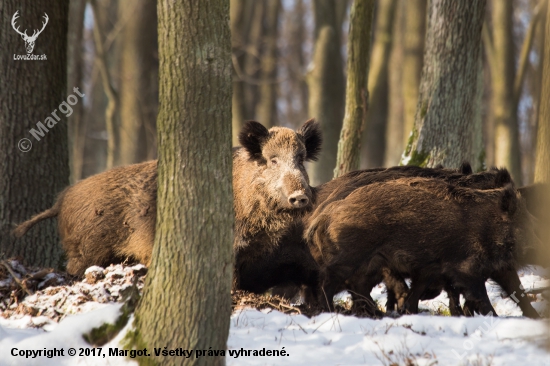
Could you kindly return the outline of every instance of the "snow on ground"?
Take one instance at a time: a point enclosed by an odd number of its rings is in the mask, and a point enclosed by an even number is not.
[[[487,287],[490,299],[500,317],[476,316],[472,318],[443,316],[447,311],[447,297],[443,294],[436,299],[421,302],[421,314],[375,320],[327,313],[311,318],[300,315],[286,315],[277,311],[246,308],[232,313],[228,349],[233,354],[226,357],[228,365],[477,365],[514,365],[522,362],[531,365],[550,365],[550,355],[544,347],[548,339],[549,319],[535,320],[524,318],[512,299],[504,298],[500,288],[489,280]],[[71,285],[45,288],[10,308],[0,307],[0,365],[135,365],[131,359],[108,355],[108,348],[120,347],[120,342],[127,330],[131,328],[131,322],[110,342],[102,347],[102,355],[79,356],[79,352],[92,352],[82,335],[105,322],[113,322],[120,311],[120,294],[144,272],[142,266],[126,267],[118,265],[103,270],[97,267],[89,270],[88,279]],[[519,272],[523,287],[529,292],[550,286],[547,273],[539,267],[527,267]],[[28,350],[54,350],[64,349],[64,357],[46,357],[28,358],[10,355]],[[546,299],[539,293],[530,295],[535,308],[546,316]],[[373,297],[381,307],[385,304],[384,285],[379,285],[373,292]],[[264,349],[286,354],[277,356],[253,356],[251,352]],[[51,320],[54,309],[61,319],[59,323]],[[67,356],[68,348],[75,348],[77,356]],[[138,288],[143,284],[140,278]]]

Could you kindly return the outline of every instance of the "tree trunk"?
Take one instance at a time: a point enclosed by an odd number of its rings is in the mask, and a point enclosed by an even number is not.
[[[34,0],[17,1],[5,0],[0,7],[0,17],[6,21],[0,23],[0,43],[5,51],[0,60],[0,144],[0,257],[7,258],[15,256],[22,257],[27,265],[50,267],[60,267],[62,253],[55,220],[47,220],[36,227],[20,239],[16,240],[9,234],[15,225],[52,206],[57,195],[69,182],[67,116],[68,108],[59,105],[67,100],[67,40],[69,1],[54,2]],[[10,20],[18,12],[16,23],[20,30],[41,30],[46,12],[49,19],[45,33],[38,36],[32,54],[36,56],[45,55],[48,60],[14,60],[12,55],[27,55],[24,40],[14,32]],[[76,103],[83,103],[81,97],[77,97]]]
[[[347,76],[345,116],[338,146],[337,162],[333,177],[338,177],[359,168],[361,144],[361,139],[367,116],[369,94],[367,89],[369,72],[370,44],[373,16],[374,0],[354,0],[350,15],[350,25],[348,43]]]
[[[220,0],[197,3],[193,0],[174,2],[165,0],[158,3],[160,74],[160,112],[158,118],[159,156],[157,218],[155,244],[142,300],[135,314],[136,338],[137,346],[151,350],[161,344],[171,349],[226,350],[231,307],[230,291],[233,271],[232,256],[233,225],[231,135],[231,103],[232,75],[229,22],[229,2]],[[225,357],[208,357],[188,359],[173,357],[157,357],[150,351],[156,362],[168,365],[180,364],[225,365]]]
[[[404,51],[402,69],[403,78],[404,118],[403,146],[407,145],[411,133],[415,122],[415,116],[417,111],[418,99],[421,78],[421,74],[424,60],[423,58],[425,45],[426,25],[427,0],[406,0],[404,6],[405,26],[403,38]]]
[[[404,14],[405,0],[398,0],[394,23],[392,47],[389,63],[388,96],[388,117],[386,135],[386,148],[384,166],[394,166],[398,164],[405,146],[403,135],[404,135],[404,121],[403,74],[403,57],[404,49],[403,40],[405,12]]]
[[[234,65],[233,82],[232,107],[232,142],[233,146],[239,146],[239,141],[238,136],[242,128],[245,118],[244,82],[239,79],[235,69],[238,68],[241,73],[244,68],[244,58],[246,57],[245,48],[247,38],[246,35],[246,23],[251,22],[245,18],[247,8],[252,6],[251,1],[241,0],[230,0],[230,22],[232,46],[232,56]]]
[[[450,168],[459,166],[462,161],[469,161],[476,171],[482,166],[481,131],[479,108],[479,92],[481,33],[486,0],[477,0],[470,2],[455,2],[444,0],[431,0],[428,10],[428,29],[426,39],[426,46],[418,106],[413,131],[402,160],[403,164],[434,167],[439,164]]]
[[[118,42],[120,53],[118,71],[120,77],[119,86],[119,105],[120,121],[117,165],[126,165],[140,162],[146,160],[148,156],[147,141],[144,133],[148,120],[157,117],[150,112],[155,110],[156,98],[150,91],[155,88],[149,75],[155,64],[154,57],[157,46],[156,42],[157,34],[156,1],[152,0],[136,0],[134,1],[119,1],[118,6],[119,22],[124,22],[118,38]],[[128,20],[124,21],[125,14],[133,14]]]
[[[547,6],[547,12],[545,28],[544,43],[543,69],[542,76],[542,84],[540,109],[538,122],[536,160],[535,165],[535,174],[534,178],[535,182],[541,182],[550,183],[550,103],[547,102],[550,100],[550,17],[550,6]]]
[[[496,166],[508,168],[516,184],[521,185],[522,178],[520,160],[518,122],[514,94],[515,58],[513,32],[513,2],[497,0],[492,2],[492,10],[493,41],[491,62],[492,98],[492,109],[494,117],[494,141],[495,147],[494,162]]]
[[[82,60],[83,56],[82,48],[83,44],[84,13],[86,4],[86,0],[71,0],[69,8],[69,22],[67,64],[68,62],[67,94],[72,94],[74,86],[83,89],[84,85],[82,74],[83,64]],[[82,174],[84,140],[83,125],[82,121],[83,103],[77,103],[73,108],[73,113],[68,119],[69,152],[70,172],[71,172],[70,179],[71,184],[76,182],[81,178]]]
[[[334,0],[315,0],[314,5],[315,23],[315,46],[311,69],[307,77],[307,82],[309,90],[309,115],[317,119],[321,126],[323,137],[323,147],[318,162],[311,165],[310,178],[312,185],[318,185],[332,179],[333,175],[333,170],[336,166],[337,147],[344,113],[344,100],[345,84],[340,47],[340,25],[336,20],[336,9]]]
[[[277,92],[278,86],[276,82],[277,74],[277,63],[278,57],[277,44],[279,17],[281,9],[281,4],[280,0],[267,0],[264,24],[263,35],[262,56],[260,62],[261,67],[260,80],[260,98],[256,110],[256,117],[265,127],[269,128],[277,124],[277,110],[276,106],[277,102]]]
[[[386,147],[386,134],[388,114],[388,102],[389,86],[388,78],[389,60],[393,37],[392,33],[394,20],[394,16],[397,0],[379,0],[376,18],[376,24],[370,66],[368,82],[369,100],[369,108],[366,121],[367,121],[363,135],[362,160],[361,166],[365,168],[379,167],[383,166]]]

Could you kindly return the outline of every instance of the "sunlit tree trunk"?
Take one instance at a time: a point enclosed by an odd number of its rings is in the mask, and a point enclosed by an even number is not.
[[[20,0],[16,1],[6,0],[0,6],[4,21],[0,23],[0,45],[5,52],[0,59],[0,135],[0,259],[20,256],[27,265],[47,267],[60,267],[62,253],[55,220],[48,220],[38,225],[17,241],[10,233],[16,225],[49,208],[54,204],[57,194],[69,184],[68,138],[66,113],[70,110],[60,104],[67,101],[67,41],[69,1]],[[45,21],[44,14],[49,18],[44,32],[36,40],[32,55],[46,55],[47,60],[26,61],[13,59],[13,55],[27,55],[25,44],[20,36],[15,33],[10,20],[18,12],[16,23],[21,31],[34,29],[39,30]],[[76,103],[83,103],[81,97],[76,96]]]
[[[491,65],[492,97],[492,107],[494,123],[494,142],[495,146],[494,161],[495,165],[505,167],[509,170],[516,184],[521,185],[522,178],[520,162],[519,139],[517,111],[514,96],[515,58],[513,32],[513,1],[492,1],[493,53]]]
[[[118,73],[120,77],[119,88],[119,109],[120,117],[118,153],[118,165],[128,165],[146,160],[148,156],[147,141],[145,137],[145,130],[150,118],[154,118],[150,110],[155,110],[156,98],[149,92],[154,88],[153,81],[150,76],[155,65],[154,58],[157,46],[156,40],[157,36],[156,0],[135,0],[133,1],[119,1],[118,18],[122,25],[118,43],[120,50]],[[129,19],[125,19],[129,14],[133,14]]]
[[[404,48],[403,42],[404,20],[405,15],[404,10],[405,0],[398,0],[393,28],[393,35],[392,48],[389,61],[388,96],[388,117],[386,133],[386,148],[384,166],[393,166],[398,164],[405,146],[403,135],[404,135],[404,121],[403,74],[403,54]]]
[[[446,0],[431,0],[428,9],[428,23],[424,61],[418,106],[412,135],[406,149],[402,163],[409,165],[429,166],[433,167],[440,164],[446,167],[457,167],[465,160],[471,162],[473,168],[477,170],[481,167],[482,152],[481,139],[481,124],[479,110],[480,65],[481,31],[485,7],[485,0],[479,0],[468,2],[454,2]]]
[[[365,126],[369,108],[368,78],[369,74],[370,42],[373,17],[374,0],[354,0],[350,15],[350,26],[348,40],[348,47],[346,96],[345,115],[339,142],[336,167],[334,171],[334,177],[338,177],[359,168],[360,154],[362,133]]]
[[[139,348],[147,347],[156,363],[164,365],[225,365],[225,357],[188,358],[155,356],[152,350],[160,344],[169,349],[226,350],[231,308],[230,290],[233,270],[232,257],[233,227],[231,132],[231,104],[232,86],[231,43],[229,25],[229,2],[220,0],[197,3],[193,0],[171,1],[165,0],[158,3],[160,75],[160,110],[158,118],[159,157],[158,168],[158,194],[155,244],[142,300],[135,314],[134,345]]]
[[[550,38],[550,5],[547,8],[547,15],[545,27],[545,35],[542,78],[542,87],[540,99],[540,109],[538,122],[537,141],[535,172],[534,178],[536,182],[541,182],[550,183],[550,103],[547,101],[550,101],[550,46],[549,42]]]
[[[423,62],[426,27],[426,20],[427,0],[405,0],[404,5],[404,10],[405,24],[403,36],[403,65],[402,63],[404,110],[404,124],[403,141],[405,145],[409,142],[409,138],[415,122],[415,116],[417,111],[418,99]]]
[[[311,166],[310,173],[310,178],[312,185],[318,185],[332,179],[334,170],[336,166],[337,146],[341,129],[344,112],[344,102],[345,84],[340,46],[340,30],[341,24],[337,22],[335,0],[314,0],[315,27],[315,40],[314,53],[311,68],[307,77],[309,93],[309,115],[317,119],[321,126],[323,137],[323,148],[318,161]]]
[[[361,154],[362,166],[366,168],[377,167],[383,166],[386,147],[386,133],[388,114],[388,74],[390,54],[393,36],[392,32],[393,28],[393,22],[397,0],[378,0],[378,6],[374,34],[374,42],[372,46],[372,51],[368,81],[369,101],[369,108],[367,116],[367,121],[363,135],[363,144],[361,148],[364,153]]]

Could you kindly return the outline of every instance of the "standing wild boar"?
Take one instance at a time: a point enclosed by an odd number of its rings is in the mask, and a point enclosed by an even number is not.
[[[458,187],[437,179],[415,178],[405,178],[381,183],[374,183],[355,190],[344,199],[330,203],[311,223],[305,234],[316,260],[321,264],[320,285],[320,300],[330,299],[356,271],[362,265],[374,259],[380,263],[367,267],[372,271],[364,274],[370,289],[382,280],[381,268],[390,268],[403,277],[411,277],[413,286],[407,300],[409,311],[416,312],[420,295],[435,281],[442,284],[450,284],[462,293],[471,306],[483,314],[494,313],[485,289],[486,278],[493,278],[508,294],[521,293],[520,284],[516,269],[516,259],[525,239],[522,231],[525,206],[511,186],[490,190],[480,190]],[[520,297],[519,305],[527,317],[539,317],[525,297]],[[370,298],[370,290],[362,296]]]
[[[237,288],[260,293],[275,285],[289,283],[297,285],[307,284],[314,289],[317,285],[317,266],[304,242],[300,240],[284,240],[284,236],[301,239],[301,232],[292,234],[295,229],[295,222],[314,204],[315,196],[303,163],[317,158],[321,145],[321,135],[319,125],[310,119],[297,132],[287,128],[274,127],[269,130],[257,122],[247,122],[240,133],[241,147],[233,149],[233,174],[235,218],[235,234],[234,247],[236,259],[235,276]],[[74,275],[82,275],[87,267],[94,265],[104,266],[131,258],[149,266],[154,240],[156,217],[157,160],[144,163],[116,168],[81,181],[65,189],[59,196],[54,206],[18,226],[14,231],[15,236],[24,235],[32,226],[44,219],[57,217],[61,240],[68,259],[67,271]]]

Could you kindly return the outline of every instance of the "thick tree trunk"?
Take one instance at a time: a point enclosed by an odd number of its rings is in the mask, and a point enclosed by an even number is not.
[[[336,167],[334,171],[334,177],[338,177],[359,168],[361,141],[363,131],[368,113],[368,103],[369,95],[367,87],[368,85],[370,50],[370,44],[373,16],[374,0],[354,0],[350,15],[350,25],[348,43],[347,75],[346,96],[345,116],[338,146],[338,151]]]
[[[550,6],[547,6],[547,14],[545,28],[545,34],[542,80],[542,87],[540,99],[540,109],[538,122],[537,141],[536,159],[535,168],[535,182],[541,182],[550,183],[550,102],[550,69]]]
[[[426,46],[418,106],[416,113],[414,129],[406,149],[402,163],[409,165],[429,166],[433,167],[440,164],[446,167],[457,167],[465,160],[470,162],[475,170],[480,169],[482,164],[481,131],[479,107],[480,65],[481,32],[486,0],[477,0],[469,2],[455,2],[444,0],[431,0],[428,10],[428,27],[426,39]]]
[[[494,160],[495,166],[505,167],[509,170],[516,184],[521,185],[522,178],[520,162],[519,138],[517,112],[514,95],[515,60],[513,32],[513,2],[497,0],[492,2],[492,10],[493,41],[491,62],[492,98],[492,107],[494,122],[494,141],[495,147]]]
[[[117,165],[126,165],[144,161],[148,158],[148,146],[145,132],[150,119],[156,118],[156,111],[157,97],[150,92],[155,89],[154,80],[150,77],[155,67],[154,57],[157,49],[157,33],[156,0],[135,0],[133,1],[119,1],[118,6],[119,22],[124,22],[118,38],[120,56],[118,60],[119,88],[119,120]],[[124,21],[125,15],[132,14],[129,20]]]
[[[337,22],[335,0],[315,0],[314,5],[315,23],[315,46],[311,69],[307,77],[307,81],[309,92],[309,115],[314,118],[320,123],[323,135],[323,147],[318,161],[310,166],[310,179],[312,185],[318,185],[332,179],[334,170],[336,166],[337,147],[344,113],[344,102],[345,84],[340,46],[340,30],[341,24]]]
[[[230,291],[233,271],[232,256],[233,227],[231,132],[231,101],[232,77],[229,22],[229,3],[222,0],[197,3],[193,0],[174,2],[166,0],[159,1],[160,111],[158,118],[159,142],[158,209],[155,242],[152,259],[142,300],[135,314],[136,343],[151,350],[161,344],[171,349],[225,350],[228,333],[231,308]],[[166,365],[182,364],[225,365],[225,357],[208,357],[188,359],[173,357],[157,357],[151,352],[156,362]]]
[[[262,41],[263,41],[262,49],[260,83],[260,97],[255,113],[258,120],[268,128],[277,124],[277,93],[278,85],[276,81],[277,77],[278,52],[277,47],[279,16],[281,9],[281,4],[280,0],[266,0],[266,9]]]
[[[414,126],[417,109],[421,75],[424,59],[424,50],[426,30],[426,22],[427,0],[406,0],[404,5],[405,27],[403,37],[403,45],[404,49],[402,69],[403,79],[402,83],[404,103],[404,120],[403,143],[405,147],[408,142]]]
[[[62,253],[55,220],[48,220],[35,227],[21,239],[16,240],[9,234],[15,225],[52,206],[58,193],[69,184],[67,119],[68,109],[60,104],[67,101],[67,40],[69,1],[54,2],[34,0],[17,1],[5,0],[0,7],[0,18],[4,20],[0,25],[0,43],[5,51],[0,59],[0,135],[0,257],[7,258],[19,255],[27,265],[60,267]],[[21,31],[29,28],[31,35],[33,29],[41,30],[45,13],[49,19],[45,31],[36,40],[32,55],[45,55],[48,59],[35,61],[13,60],[14,55],[27,55],[24,41],[12,28],[10,21],[17,11],[16,23]],[[83,103],[81,97],[76,97],[76,103]]]
[[[388,117],[386,135],[386,148],[384,166],[393,166],[398,164],[401,158],[405,145],[403,136],[404,134],[404,109],[403,86],[403,55],[404,47],[403,43],[404,29],[404,16],[405,0],[398,0],[393,29],[393,35],[392,48],[389,61],[389,77],[388,82],[389,86],[388,95]]]
[[[363,135],[362,158],[361,166],[365,168],[379,167],[383,166],[386,147],[386,134],[388,114],[389,85],[388,78],[389,60],[393,36],[392,33],[393,29],[394,17],[397,0],[379,0],[376,18],[376,24],[374,34],[374,42],[372,49],[368,82],[369,100],[369,108],[367,116],[367,121]]]

